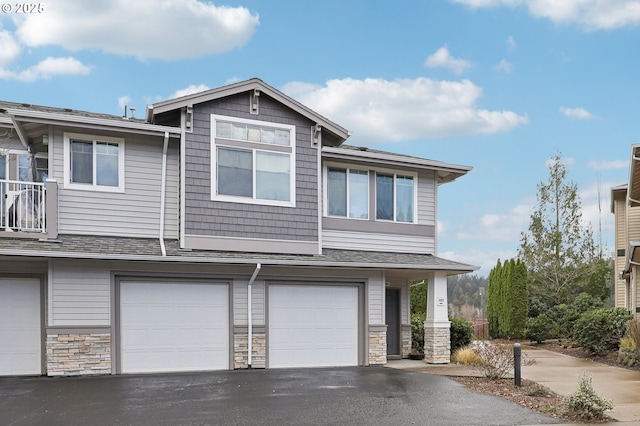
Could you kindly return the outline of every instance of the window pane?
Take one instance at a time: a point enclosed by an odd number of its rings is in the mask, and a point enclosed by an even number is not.
[[[349,170],[349,217],[352,218],[368,219],[368,210],[369,206],[368,195],[369,186],[368,171]]]
[[[216,136],[222,138],[231,138],[232,136],[232,127],[231,123],[227,122],[222,122],[218,121],[217,123],[216,121]]]
[[[36,159],[36,167],[37,177],[36,181],[41,182],[45,182],[48,177],[48,158],[44,158],[40,157]]]
[[[413,223],[414,205],[414,181],[412,177],[408,177],[396,176],[396,221],[401,222],[406,222]]]
[[[276,129],[275,132],[275,144],[279,145],[288,146],[290,145],[290,131],[288,130]]]
[[[0,156],[0,179],[6,179],[6,156]]]
[[[261,142],[269,144],[273,144],[275,139],[275,129],[269,128],[264,128],[264,126],[261,130]]]
[[[346,217],[346,170],[329,168],[327,173],[328,201],[328,214],[335,216],[342,216]]]
[[[247,140],[247,126],[244,124],[235,123],[231,126],[233,126],[233,136],[232,134],[233,139],[243,140]]]
[[[78,183],[93,183],[93,142],[87,141],[71,141],[71,182]]]
[[[252,151],[246,151],[218,148],[217,173],[218,194],[248,197],[252,197],[253,193]]]
[[[393,175],[384,175],[378,174],[376,177],[376,218],[384,220],[393,220],[393,200],[394,196],[393,191]]]
[[[108,186],[119,187],[119,147],[117,143],[96,142],[96,185],[103,186]]]
[[[248,126],[248,140],[252,142],[260,142],[261,140],[261,131],[259,127],[256,127]]]
[[[290,176],[290,158],[289,154],[285,154],[257,151],[256,154],[256,198],[266,200],[291,201],[290,188],[291,183]]]
[[[30,163],[28,155],[18,155],[18,181],[29,182],[33,181],[30,168],[29,163]]]

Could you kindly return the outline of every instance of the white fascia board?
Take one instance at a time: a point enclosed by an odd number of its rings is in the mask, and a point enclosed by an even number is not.
[[[16,109],[8,109],[7,112],[15,121],[26,121],[47,124],[70,125],[74,126],[81,125],[88,128],[114,130],[155,135],[163,135],[167,132],[174,137],[180,137],[181,129],[177,127],[164,126],[125,120],[119,121],[117,120],[93,117],[70,115],[37,111],[32,111]]]
[[[453,173],[462,176],[474,168],[474,167],[458,165],[431,160],[405,156],[388,153],[373,152],[366,150],[353,150],[341,148],[327,147],[322,147],[322,155],[327,158],[349,160],[358,160],[390,165],[409,167],[414,167]]]

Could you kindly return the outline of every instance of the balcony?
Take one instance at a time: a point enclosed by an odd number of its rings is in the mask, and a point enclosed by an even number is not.
[[[47,191],[45,183],[37,182],[29,182],[6,180],[0,179],[0,230],[9,233],[46,233]]]

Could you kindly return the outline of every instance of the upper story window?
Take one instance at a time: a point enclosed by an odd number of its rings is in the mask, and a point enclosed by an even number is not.
[[[328,202],[328,214],[331,216],[339,216],[352,218],[365,219],[369,219],[369,176],[368,171],[336,168],[330,167],[327,172]]]
[[[259,204],[290,206],[295,205],[295,126],[285,125],[252,120],[232,119],[212,114],[212,150],[212,199]]]
[[[369,219],[371,215],[375,215],[375,220],[408,223],[416,223],[416,174],[400,174],[383,171],[370,171],[330,165],[326,169],[326,215],[332,216],[361,219]]]
[[[394,174],[376,173],[376,219],[381,220],[387,220],[399,222],[414,223],[414,218],[415,192],[414,177]]]
[[[124,139],[65,133],[64,138],[64,171],[65,187],[69,188],[116,192],[124,192]]]
[[[48,157],[36,156],[33,160],[35,163],[35,176],[33,176],[34,171],[32,168],[33,164],[31,163],[29,154],[20,154],[17,156],[18,160],[18,180],[21,181],[45,182],[48,177]]]

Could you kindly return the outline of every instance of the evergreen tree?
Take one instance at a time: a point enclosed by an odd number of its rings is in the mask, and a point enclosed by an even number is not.
[[[591,227],[582,224],[581,202],[578,194],[577,185],[571,181],[567,181],[567,172],[559,153],[551,158],[548,166],[549,172],[548,181],[539,183],[537,189],[537,197],[538,205],[531,215],[528,231],[521,234],[521,244],[519,250],[519,257],[525,264],[529,273],[531,303],[539,310],[539,306],[543,306],[547,309],[560,304],[570,302],[579,292],[579,283],[584,283],[593,271],[598,258]]]

